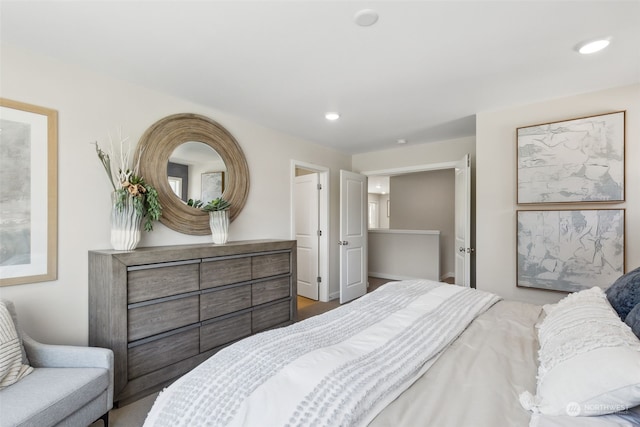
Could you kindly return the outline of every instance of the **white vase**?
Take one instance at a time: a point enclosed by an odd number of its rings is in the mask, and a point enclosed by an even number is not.
[[[209,214],[210,218],[209,222],[212,236],[212,240],[214,244],[223,244],[227,242],[228,236],[229,219],[228,210],[224,210],[222,211],[210,211]]]
[[[126,196],[123,202],[119,204],[117,195],[115,192],[112,197],[111,224],[111,244],[113,249],[118,250],[130,251],[135,249],[140,241],[141,233],[142,216],[136,210],[134,204],[133,197]]]

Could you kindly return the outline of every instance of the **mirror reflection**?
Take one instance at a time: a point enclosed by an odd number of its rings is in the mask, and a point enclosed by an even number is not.
[[[226,166],[219,154],[207,144],[195,141],[190,141],[182,144],[175,149],[169,159],[167,166],[167,176],[169,185],[178,198],[186,203],[191,199],[195,201],[199,200],[206,204],[210,201],[222,195],[225,187],[224,182]]]

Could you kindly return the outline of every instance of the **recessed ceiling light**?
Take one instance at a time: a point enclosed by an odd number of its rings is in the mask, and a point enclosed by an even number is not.
[[[602,50],[607,47],[610,43],[610,38],[604,38],[602,39],[592,40],[578,44],[575,49],[582,54],[591,54]]]
[[[397,144],[406,144],[407,142],[407,140],[405,139],[398,139],[397,142]]]
[[[359,11],[355,14],[354,19],[357,25],[365,27],[373,25],[377,22],[379,16],[374,10],[368,9],[364,9]]]
[[[340,114],[336,112],[328,112],[324,115],[327,120],[334,121],[340,118]]]

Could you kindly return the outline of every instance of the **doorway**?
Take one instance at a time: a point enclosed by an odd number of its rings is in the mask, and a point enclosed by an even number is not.
[[[295,160],[291,160],[291,238],[298,241],[297,263],[298,279],[298,295],[314,300],[329,302],[329,207],[329,168],[323,166]]]
[[[370,177],[386,176],[390,177],[423,172],[453,170],[452,178],[455,178],[455,205],[453,214],[455,223],[454,230],[456,239],[454,247],[449,249],[454,253],[448,254],[455,258],[455,283],[464,286],[471,286],[470,274],[471,266],[471,235],[470,228],[471,208],[470,197],[471,191],[470,182],[470,164],[469,155],[465,155],[462,159],[458,161],[429,164],[408,167],[361,172]],[[463,251],[457,247],[465,249],[464,257],[459,256]],[[442,272],[448,275],[449,270]],[[465,187],[459,184],[465,182]],[[458,178],[464,176],[464,180]],[[460,235],[462,240],[457,239]]]

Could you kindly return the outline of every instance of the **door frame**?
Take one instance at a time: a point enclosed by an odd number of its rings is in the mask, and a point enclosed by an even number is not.
[[[290,162],[290,235],[292,240],[295,240],[295,184],[296,168],[308,170],[319,174],[319,182],[322,187],[319,200],[319,225],[322,232],[319,241],[319,274],[322,279],[319,285],[319,301],[324,302],[330,302],[329,289],[330,289],[329,254],[330,218],[330,169],[327,167],[293,159]]]
[[[360,173],[367,176],[390,176],[401,175],[419,172],[433,171],[451,169],[455,170],[460,160],[437,163],[416,165],[403,167],[365,171],[359,172]],[[470,219],[472,219],[473,211],[470,205],[469,210]],[[472,241],[473,239],[473,232],[472,234]],[[471,187],[469,191],[472,191]],[[472,223],[473,228],[473,220]],[[472,279],[473,281],[473,274]]]

